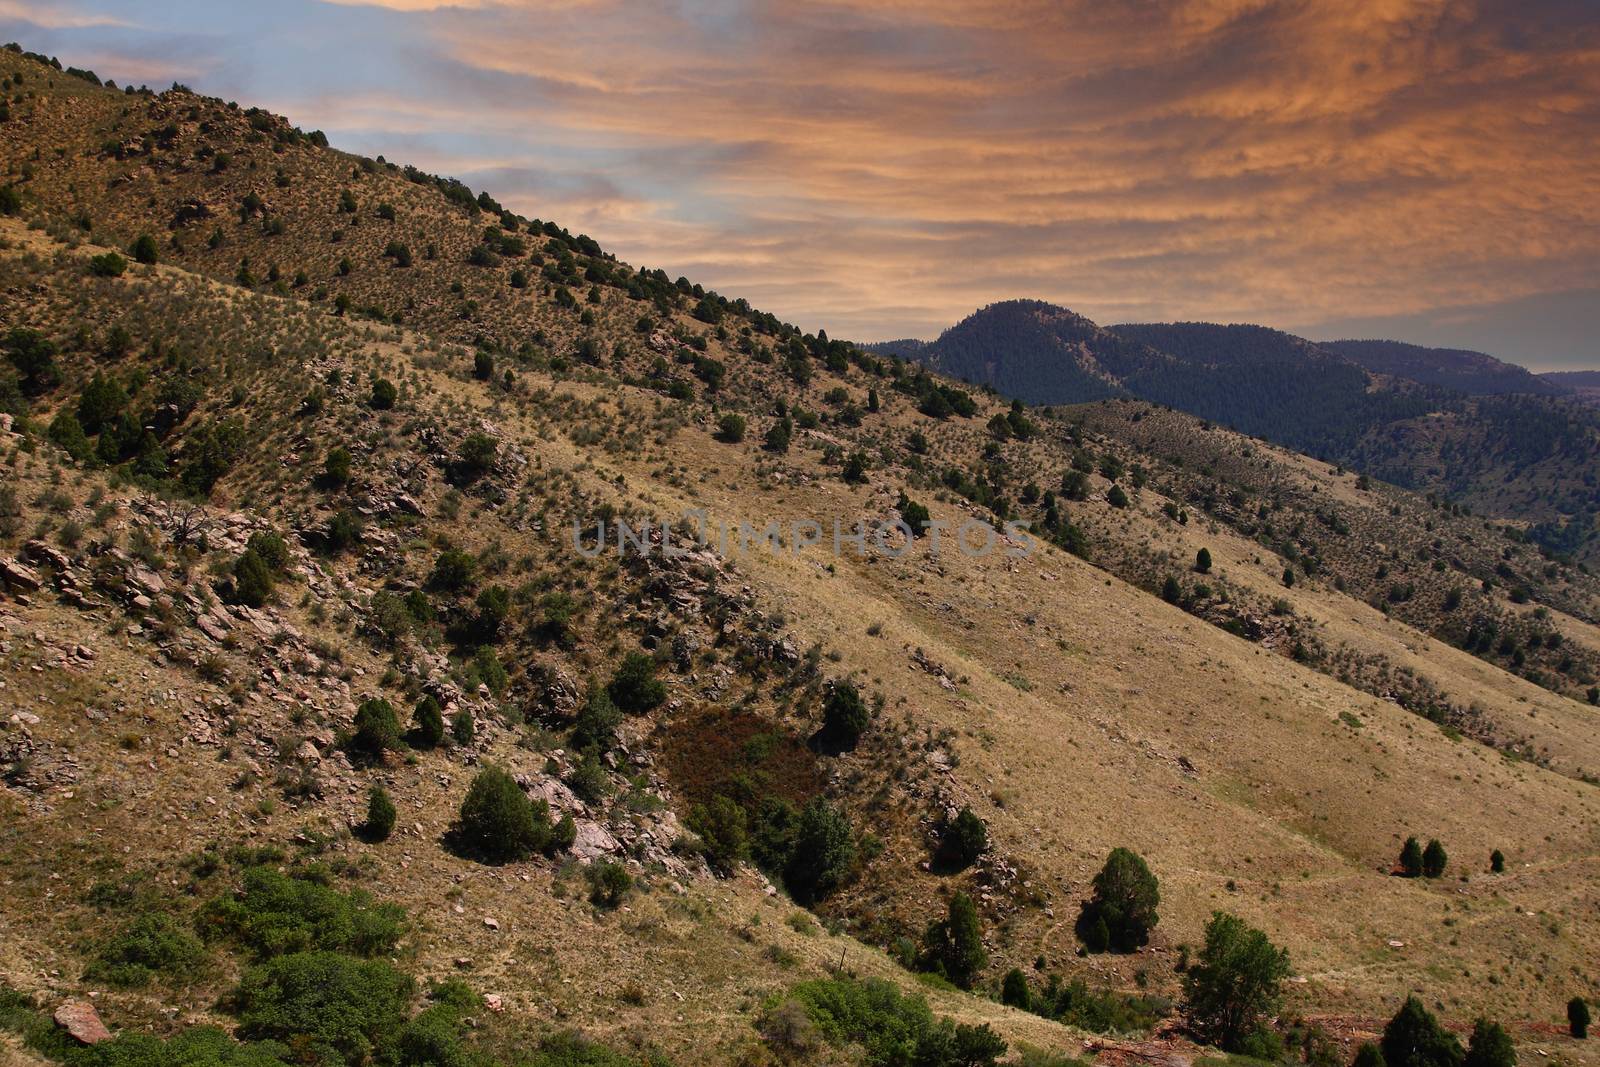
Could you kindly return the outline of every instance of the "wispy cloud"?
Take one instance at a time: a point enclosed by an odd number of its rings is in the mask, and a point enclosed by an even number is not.
[[[68,5],[53,3],[43,5],[15,0],[0,0],[0,19],[22,22],[41,29],[51,30],[114,27],[125,27],[132,24],[122,19],[103,14],[77,13]]]
[[[718,0],[695,4],[637,4],[614,0],[376,0],[360,7],[313,3],[300,10],[308,30],[359,35],[365,64],[359,71],[304,69],[274,85],[270,99],[354,146],[463,175],[526,211],[589,230],[630,259],[692,276],[805,324],[863,338],[930,333],[982,302],[1023,294],[1059,300],[1098,317],[1251,319],[1295,328],[1346,318],[1420,322],[1431,309],[1498,304],[1571,289],[1600,269],[1600,29],[1591,0]],[[289,66],[299,44],[278,42]]]

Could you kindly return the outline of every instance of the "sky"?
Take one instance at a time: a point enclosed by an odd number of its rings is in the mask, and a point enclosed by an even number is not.
[[[1264,323],[1317,339],[1378,336],[1489,352],[1536,369],[1600,367],[1600,3],[1595,0],[324,0],[0,0],[0,36],[126,84],[183,84],[324,130],[337,147],[458,177],[519,212],[589,233],[625,261],[682,275],[810,329],[861,341],[932,336],[979,306],[1019,296],[1056,301],[1101,322],[1188,320]]]

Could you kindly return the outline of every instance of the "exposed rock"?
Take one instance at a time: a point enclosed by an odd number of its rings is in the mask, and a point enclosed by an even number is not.
[[[576,821],[576,836],[571,851],[573,855],[581,860],[590,861],[621,851],[622,845],[603,827],[593,820],[581,819]]]
[[[41,588],[41,580],[37,572],[14,559],[0,558],[0,584],[11,590],[25,593],[36,592]]]
[[[112,1035],[102,1022],[92,1004],[86,1001],[76,1000],[63,1003],[54,1013],[53,1020],[81,1044],[92,1045],[111,1039]]]

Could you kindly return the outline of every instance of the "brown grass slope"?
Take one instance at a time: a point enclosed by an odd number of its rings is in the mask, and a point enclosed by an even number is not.
[[[958,885],[981,896],[995,975],[1014,962],[1172,995],[1179,945],[1194,945],[1213,907],[1239,912],[1292,950],[1295,1010],[1378,1016],[1416,989],[1458,1021],[1487,1010],[1524,1026],[1546,1023],[1594,979],[1597,755],[1580,677],[1545,668],[1546,689],[1436,641],[1370,607],[1361,546],[1460,541],[1443,557],[1452,582],[1507,562],[1529,584],[1527,605],[1491,588],[1482,604],[1593,651],[1594,585],[1582,571],[1538,565],[1498,534],[1395,489],[1364,490],[1306,460],[1176,421],[1159,442],[1114,407],[1040,415],[1033,439],[998,442],[985,426],[1004,406],[984,397],[974,419],[926,419],[887,366],[812,364],[809,384],[784,376],[784,337],[759,318],[695,321],[693,291],[659,302],[605,284],[564,308],[555,285],[510,289],[508,270],[467,264],[487,222],[385,168],[255,129],[248,116],[186,94],[131,98],[30,68],[0,143],[35,233],[8,224],[2,321],[59,339],[64,382],[33,405],[36,428],[70,405],[96,368],[154,382],[185,367],[203,396],[169,445],[180,470],[206,420],[243,417],[248,445],[211,494],[231,533],[261,522],[298,535],[296,569],[261,627],[240,623],[220,642],[194,628],[240,546],[236,536],[187,552],[162,544],[148,489],[75,468],[35,436],[6,450],[26,508],[4,551],[36,536],[65,550],[63,526],[131,552],[147,537],[175,594],[145,609],[95,586],[78,608],[59,589],[7,606],[6,694],[35,716],[28,780],[7,786],[7,921],[6,978],[29,988],[71,989],[95,938],[74,935],[89,884],[126,869],[182,880],[178,858],[214,841],[276,841],[349,859],[423,918],[416,951],[429,974],[456,968],[509,998],[508,1026],[567,1020],[714,1060],[740,1054],[761,997],[845,953],[862,972],[892,973],[874,950],[792,931],[753,876],[722,883],[661,853],[630,857],[652,886],[625,915],[597,915],[575,901],[575,873],[539,863],[485,870],[447,855],[438,842],[475,762],[496,759],[539,784],[564,772],[548,679],[603,676],[625,649],[702,641],[686,667],[668,667],[674,704],[630,728],[629,749],[650,760],[594,821],[612,831],[668,833],[647,794],[682,812],[701,780],[675,780],[670,738],[694,729],[704,708],[736,708],[789,739],[810,733],[823,677],[853,676],[884,705],[861,748],[820,765],[825,787],[884,847],[823,911],[869,944],[918,932]],[[1036,522],[1024,483],[1056,487],[1079,447],[1114,453],[1152,474],[1124,509],[1105,503],[1106,478],[1066,510],[1090,533],[1092,564],[1045,545],[1027,558],[743,553],[683,610],[610,557],[584,563],[564,541],[566,523],[601,507],[673,517],[695,506],[722,520],[884,520],[903,490],[949,521],[984,513],[944,486],[946,470],[980,471]],[[511,674],[503,694],[481,696],[442,643],[416,636],[387,651],[372,633],[374,594],[416,588],[446,544],[468,547],[520,595],[498,654]],[[425,683],[448,681],[481,726],[473,745],[362,773],[305,737],[335,734],[369,692],[409,701]],[[1075,957],[1071,924],[1099,860],[1116,844],[1142,851],[1163,881],[1163,919],[1151,949],[1129,958]],[[1296,664],[1283,643],[1245,640],[1148,593],[1205,545],[1239,603],[1282,601],[1297,635],[1333,650],[1322,664]],[[1285,540],[1198,505],[1224,453],[1256,467],[1230,476],[1287,528],[1321,508],[1343,515],[1349,534],[1318,533],[1319,575],[1282,589]],[[990,824],[993,855],[954,879],[924,871],[930,826],[946,806],[968,803]],[[1480,743],[1372,694],[1404,668],[1491,725]],[[383,846],[360,846],[347,831],[374,774],[397,795],[405,832]],[[140,232],[160,233],[166,265],[88,280],[86,238],[123,248]],[[1071,1041],[1059,1028],[971,999],[940,996],[936,1006],[1044,1045]],[[1405,835],[1441,838],[1453,857],[1446,881],[1401,881],[1387,873]],[[574,595],[581,638],[570,652],[533,639],[543,592]],[[777,397],[825,414],[780,457],[758,447]],[[496,440],[496,467],[484,480],[452,488],[449,464],[472,431]],[[728,369],[719,392],[663,398],[667,378],[688,383],[699,345]],[[366,521],[361,552],[319,557],[316,540],[340,509]],[[353,484],[334,493],[315,484],[324,454],[337,441],[355,454]],[[749,652],[781,636],[818,655],[786,674]],[[713,412],[734,407],[752,418],[745,444],[715,441]],[[374,413],[363,402],[372,373],[400,384],[397,409]],[[228,286],[246,255],[257,281],[279,266],[279,294]],[[872,466],[864,486],[839,479],[843,455],[860,450]],[[112,1001],[128,1022],[159,1023],[155,1000]],[[333,313],[338,293],[405,326]],[[171,148],[110,149],[177,124]],[[474,341],[496,356],[493,382],[472,379]],[[126,354],[107,356],[102,339],[119,324],[134,337]],[[416,255],[407,269],[382,256],[388,240],[406,240]],[[169,232],[164,225],[194,201],[211,217]],[[1358,679],[1341,647],[1380,663]],[[1505,876],[1485,873],[1491,848],[1510,857]],[[241,221],[238,209],[253,191],[265,206]],[[347,186],[359,202],[355,219],[338,207]]]

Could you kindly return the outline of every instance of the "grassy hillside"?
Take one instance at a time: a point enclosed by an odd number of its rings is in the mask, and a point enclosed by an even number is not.
[[[1569,996],[1594,994],[1600,753],[1593,728],[1600,586],[1581,568],[1541,556],[1516,529],[1138,401],[1027,410],[606,257],[593,243],[398,168],[337,153],[277,119],[185,93],[127,94],[0,52],[11,116],[0,125],[7,198],[0,292],[8,364],[0,534],[5,719],[0,721],[0,857],[4,1028],[51,1053],[38,1013],[89,993],[113,1029],[170,1034],[211,1022],[256,1041],[248,1008],[229,995],[272,959],[206,917],[263,863],[405,908],[404,936],[371,955],[412,977],[407,1026],[432,1008],[469,1053],[522,1063],[542,1041],[576,1028],[641,1063],[658,1052],[680,1063],[861,1062],[863,1039],[830,1030],[804,982],[876,978],[923,993],[938,1016],[1057,1054],[1197,1058],[1176,1009],[1213,910],[1239,914],[1291,954],[1279,1030],[1320,1033],[1345,1058],[1415,991],[1457,1028],[1488,1012],[1555,1057],[1579,1061],[1581,1047],[1554,1033]],[[571,842],[493,865],[451,830],[475,777],[491,765],[570,822]],[[1136,953],[1088,953],[1073,928],[1103,859],[1117,846],[1137,850],[1160,880],[1160,923]],[[779,523],[783,551],[712,542],[680,556],[579,552],[572,532],[606,518],[677,520],[693,510],[714,530]],[[195,960],[132,985],[105,977],[123,932],[151,912],[208,935]],[[927,977],[926,933],[958,894],[974,900],[986,958],[965,991]],[[885,526],[922,508],[953,531],[967,520],[1020,523],[987,554],[933,553]],[[1053,1021],[996,1002],[1008,970],[1085,984]],[[880,531],[891,552],[795,548],[796,522]],[[1444,878],[1394,877],[1402,840],[1413,835],[1449,851]],[[985,825],[985,847],[955,864],[943,844],[963,808]],[[367,826],[374,785],[397,809],[385,840]],[[372,699],[396,708],[403,737],[374,740]],[[843,744],[827,726],[859,694],[860,735]],[[412,710],[433,701],[444,733],[434,744]],[[481,997],[454,1016],[452,977]]]

